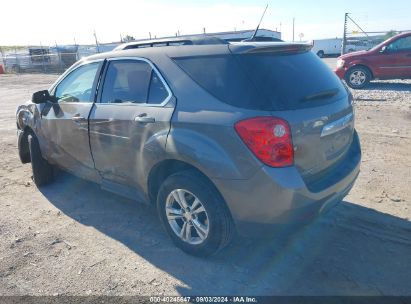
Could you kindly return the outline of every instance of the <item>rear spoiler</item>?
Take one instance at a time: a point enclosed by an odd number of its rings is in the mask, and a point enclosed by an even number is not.
[[[310,51],[313,47],[313,43],[292,43],[276,42],[271,43],[231,43],[229,46],[230,51],[234,54],[256,54],[265,53],[278,54],[297,53],[301,53]]]

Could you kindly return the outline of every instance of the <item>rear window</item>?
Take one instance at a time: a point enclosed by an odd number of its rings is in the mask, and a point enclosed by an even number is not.
[[[341,82],[327,66],[311,52],[290,54],[250,54],[192,57],[174,58],[175,62],[195,81],[206,90],[221,101],[237,107],[258,110],[289,110],[317,106],[333,102],[348,95]]]

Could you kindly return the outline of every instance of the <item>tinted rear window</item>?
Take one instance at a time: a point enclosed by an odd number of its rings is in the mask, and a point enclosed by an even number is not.
[[[175,62],[195,81],[206,90],[223,102],[242,108],[262,110],[289,110],[317,106],[333,102],[348,95],[341,82],[327,66],[311,52],[292,54],[250,54],[192,57],[174,58]]]

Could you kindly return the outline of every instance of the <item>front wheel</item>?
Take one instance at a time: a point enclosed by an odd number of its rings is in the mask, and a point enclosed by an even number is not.
[[[369,83],[371,79],[371,75],[368,69],[364,67],[358,66],[360,67],[353,67],[346,72],[345,76],[345,80],[348,86],[354,89],[361,89],[365,87]]]
[[[53,167],[42,157],[41,152],[40,146],[37,137],[29,133],[28,140],[32,170],[33,174],[33,180],[37,187],[39,187],[51,183],[53,180]]]
[[[225,247],[230,241],[233,235],[234,229],[232,220],[228,210],[221,196],[216,190],[211,183],[199,174],[193,171],[184,171],[172,175],[166,179],[160,188],[157,200],[157,207],[159,216],[166,231],[177,247],[192,255],[199,256],[208,256],[213,254]]]

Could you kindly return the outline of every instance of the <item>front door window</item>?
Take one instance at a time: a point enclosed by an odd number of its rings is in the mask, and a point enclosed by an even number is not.
[[[411,51],[411,36],[409,36],[407,37],[401,38],[393,42],[387,46],[387,50],[390,52],[410,51]]]
[[[93,98],[92,94],[95,77],[99,67],[99,63],[95,62],[81,66],[70,73],[59,83],[55,91],[55,97],[57,97],[59,103],[64,102],[93,102]]]

